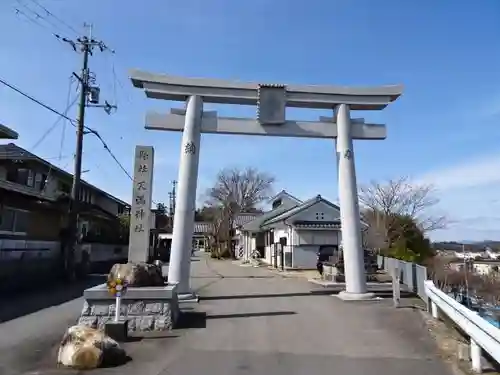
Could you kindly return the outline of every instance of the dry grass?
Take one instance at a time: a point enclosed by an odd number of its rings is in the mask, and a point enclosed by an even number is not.
[[[469,345],[468,339],[460,332],[452,321],[446,318],[439,320],[433,319],[427,312],[423,312],[425,321],[430,334],[436,342],[439,354],[442,359],[449,364],[457,375],[462,374],[474,374],[471,369],[471,364],[467,361],[463,361],[458,358],[459,345]],[[500,375],[500,372],[497,372],[494,367],[485,361],[483,363],[483,373],[486,373],[494,375]]]

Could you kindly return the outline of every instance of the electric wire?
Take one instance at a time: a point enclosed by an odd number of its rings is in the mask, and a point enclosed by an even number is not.
[[[72,123],[74,127],[76,122],[74,119],[73,119],[60,112],[49,106],[22,91],[16,87],[7,82],[1,78],[0,79],[0,83],[1,83],[6,86],[32,101],[43,107],[48,110],[66,119]]]
[[[50,16],[56,20],[70,30],[77,35],[81,33],[78,31],[72,26],[59,17],[57,16],[44,6],[40,4],[37,0],[29,0],[36,5],[41,9],[49,16]]]
[[[0,78],[0,82],[23,96],[34,102],[48,110],[58,115],[63,118],[67,119],[75,128],[76,126],[76,120],[72,119],[66,115],[56,110],[42,102],[36,99],[32,96],[24,92],[11,84]],[[104,148],[116,163],[122,171],[126,174],[128,178],[134,181],[133,177],[131,175],[117,158],[107,143],[97,131],[91,128],[84,126],[86,133],[92,134],[98,138]]]
[[[42,28],[43,29],[48,30],[50,33],[54,35],[54,34],[47,25],[41,23],[35,18],[33,18],[30,16],[25,12],[15,7],[14,8],[15,12],[18,17],[20,18],[19,15],[22,15],[28,21]]]
[[[63,118],[64,117],[58,116],[57,120],[47,129],[41,137],[31,148],[31,150],[33,150],[37,148],[46,138],[57,126]],[[67,96],[66,104],[66,108],[64,112],[63,111],[64,115],[67,115],[68,111],[73,107],[76,102],[78,98],[78,96],[76,96],[70,103],[71,89],[71,88],[73,81],[70,79]],[[62,144],[60,146],[62,149]],[[60,148],[60,152],[61,154],[61,150]]]
[[[50,27],[55,30],[61,32],[63,31],[57,23],[55,23],[49,18],[40,14],[35,10],[34,10],[26,4],[20,0],[16,0],[16,1],[21,7],[25,9],[25,13],[27,12],[32,14],[35,18],[38,21],[42,20],[49,25],[51,25],[49,26],[41,24],[44,26],[52,33],[50,34],[56,35],[50,28]],[[16,8],[14,8],[18,11],[20,10]]]

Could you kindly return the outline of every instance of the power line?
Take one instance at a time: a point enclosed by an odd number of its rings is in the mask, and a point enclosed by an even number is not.
[[[18,4],[34,17],[37,21],[43,20],[44,21],[51,26],[54,30],[61,31],[60,26],[57,24],[52,22],[52,20],[40,14],[35,10],[34,10],[30,7],[20,0],[16,0]],[[47,25],[41,24],[43,23],[38,22],[39,25],[43,27],[48,29],[51,33],[52,34],[54,34]],[[15,8],[17,12],[21,11],[17,8]],[[23,14],[27,17],[26,13]]]
[[[51,107],[36,99],[28,94],[27,94],[11,84],[0,78],[0,83],[10,88],[25,97],[41,106],[50,111],[66,119],[72,123],[74,127],[75,125],[75,120],[58,111]]]
[[[39,140],[32,146],[31,150],[34,150],[37,146],[41,144],[46,137],[54,130],[59,123],[64,118],[60,116],[58,116],[57,120],[47,129]],[[71,87],[73,82],[74,81],[70,80],[67,96],[66,104],[66,108],[63,115],[67,115],[68,111],[72,108],[78,98],[76,96],[74,99],[70,104]],[[60,146],[60,152],[59,152],[61,155],[62,144]]]
[[[53,34],[51,30],[45,25],[41,23],[35,18],[33,18],[21,10],[17,8],[14,8],[15,12],[17,16],[21,15],[25,17],[28,21],[46,30],[48,30]]]
[[[68,120],[74,127],[77,120],[75,120],[60,112],[40,101],[11,84],[0,78],[0,83],[1,83],[15,91],[25,97],[39,105],[63,118]],[[97,131],[89,127],[85,126],[86,132],[92,134],[97,137],[105,149],[110,155],[124,173],[133,181],[133,177],[118,160],[114,154],[111,149],[102,137]]]
[[[134,180],[132,176],[118,160],[107,144],[99,134],[98,132],[92,130],[90,133],[93,133],[101,142],[104,148],[114,160],[120,168],[127,176],[127,177],[133,181]]]
[[[52,17],[58,21],[69,29],[73,31],[77,36],[78,34],[79,36],[80,32],[60,18],[50,11],[44,6],[40,4],[37,0],[29,0],[33,3],[46,12],[46,14]]]

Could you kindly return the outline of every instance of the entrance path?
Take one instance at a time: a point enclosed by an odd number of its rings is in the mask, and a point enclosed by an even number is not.
[[[318,288],[304,280],[282,277],[262,268],[241,267],[229,261],[217,261],[201,256],[192,263],[192,287],[198,290],[201,297],[200,305],[194,305],[199,314],[199,328],[186,328],[186,332],[179,339],[181,344],[166,348],[162,375],[228,375],[245,374],[302,375],[309,374],[392,375],[451,374],[451,370],[437,357],[434,344],[428,333],[420,313],[411,309],[393,309],[391,300],[375,302],[343,302],[332,296],[310,294],[311,289]]]

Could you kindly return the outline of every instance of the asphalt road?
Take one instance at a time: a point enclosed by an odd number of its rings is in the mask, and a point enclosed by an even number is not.
[[[53,285],[45,290],[39,290],[35,292],[10,295],[3,294],[0,303],[0,375],[15,375],[35,371],[41,367],[45,367],[48,361],[52,364],[55,350],[66,328],[76,323],[83,304],[83,298],[76,298],[81,296],[84,289],[102,282],[103,278],[98,276],[91,276],[88,280],[69,285]]]
[[[411,309],[393,309],[391,298],[380,302],[358,303],[345,303],[329,295],[310,294],[311,290],[317,288],[306,281],[294,278],[284,278],[261,268],[239,267],[228,261],[213,261],[202,259],[192,263],[192,286],[197,289],[202,298],[198,305],[184,305],[184,327],[173,332],[172,337],[145,338],[141,341],[124,345],[133,360],[123,367],[97,370],[95,374],[188,375],[196,374],[213,375],[262,374],[285,375],[324,374],[418,375],[425,374],[447,375],[452,373],[437,356],[434,341],[429,337],[420,313]]]
[[[224,375],[251,374],[296,375],[313,374],[392,375],[451,374],[450,370],[437,357],[434,343],[428,335],[420,313],[410,309],[393,309],[392,300],[364,303],[347,303],[328,295],[311,294],[312,285],[306,281],[294,278],[287,279],[260,268],[240,267],[226,261],[207,261],[203,258],[192,264],[192,284],[203,297],[199,304],[183,305],[184,312],[183,327],[167,335],[148,337],[124,345],[132,360],[124,366],[91,371],[93,374],[148,375]],[[7,359],[12,367],[0,369],[0,374],[38,373],[36,375],[76,374],[76,371],[55,369],[55,348],[65,327],[72,324],[81,307],[81,301],[75,300],[57,307],[50,308],[0,325],[0,364]]]

